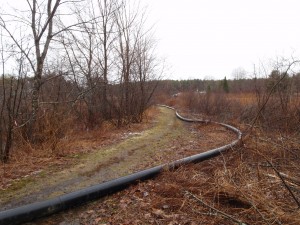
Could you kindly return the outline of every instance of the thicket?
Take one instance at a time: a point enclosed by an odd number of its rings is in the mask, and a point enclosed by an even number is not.
[[[160,81],[157,91],[157,96],[158,101],[163,101],[167,104],[175,105],[180,108],[187,110],[191,113],[200,114],[206,117],[221,121],[230,121],[247,124],[251,124],[255,120],[256,124],[267,130],[293,131],[299,131],[300,116],[299,112],[300,106],[300,74],[290,70],[286,71],[284,67],[278,69],[274,68],[266,75],[258,77],[254,74],[252,78],[247,79],[220,80],[201,80],[179,81]],[[226,91],[224,88],[224,83],[226,81]]]
[[[57,145],[70,129],[89,130],[101,127],[103,121],[108,121],[118,127],[131,123],[137,123],[142,121],[145,109],[149,107],[152,96],[157,84],[153,81],[161,71],[155,52],[155,42],[150,29],[146,25],[146,11],[133,2],[116,0],[54,1],[27,1],[27,9],[16,9],[3,13],[0,17],[0,49],[1,57],[0,100],[0,161],[8,162],[13,146],[20,150],[24,144],[34,149],[43,146],[50,152],[59,152]]]
[[[197,188],[200,193],[194,196],[199,203],[206,202],[206,212],[215,212],[214,216],[207,218],[211,224],[218,224],[226,221],[250,224],[299,224],[300,188],[299,184],[300,124],[300,109],[299,82],[300,74],[294,71],[299,61],[293,61],[287,64],[281,63],[270,70],[264,78],[255,78],[247,80],[229,80],[229,93],[223,92],[216,89],[202,93],[193,90],[188,92],[181,93],[170,102],[183,110],[187,108],[191,116],[215,120],[232,124],[242,130],[243,138],[240,146],[223,155],[218,159],[214,159],[214,163],[209,166],[209,172],[206,179],[198,185],[204,188]],[[199,176],[204,177],[201,168],[198,173]],[[243,82],[248,83],[243,90]],[[200,208],[196,208],[200,212],[204,211]],[[215,85],[211,87],[217,87],[218,80]],[[205,171],[206,165],[201,167]],[[205,190],[210,190],[207,194]]]

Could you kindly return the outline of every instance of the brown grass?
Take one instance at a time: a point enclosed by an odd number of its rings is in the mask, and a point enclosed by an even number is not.
[[[300,200],[300,160],[299,156],[300,148],[300,136],[299,132],[292,130],[265,129],[263,125],[267,122],[261,120],[252,131],[251,136],[238,147],[214,159],[199,164],[182,167],[175,171],[168,171],[158,176],[157,179],[138,184],[120,193],[116,194],[101,201],[93,203],[78,210],[79,216],[75,217],[76,211],[69,211],[69,218],[75,218],[83,224],[191,224],[241,224],[300,224],[300,213],[298,205]],[[245,113],[236,109],[246,110],[256,104],[256,99],[254,94],[243,95],[229,95],[225,97],[231,104],[229,112],[233,114],[229,119],[240,126],[244,132],[248,127],[247,121],[250,121],[256,110],[248,112],[237,120],[231,119],[239,113]],[[184,99],[191,96],[185,95],[181,98],[172,99],[174,105],[183,109],[189,102]],[[271,108],[267,108],[265,113],[270,113]],[[218,115],[210,118],[225,118]],[[197,115],[206,116],[201,113]]]
[[[258,136],[253,136],[239,147],[216,158],[197,164],[182,167],[174,171],[166,171],[153,180],[140,183],[114,195],[80,208],[63,214],[64,221],[70,223],[76,221],[82,224],[200,224],[238,224],[235,222],[240,220],[240,224],[300,224],[299,208],[274,171],[262,156],[262,154],[271,159],[276,168],[294,178],[300,180],[298,163],[300,159],[291,154],[283,156],[283,150],[279,141],[272,143],[261,141],[257,137],[269,139],[257,131]],[[291,145],[299,150],[300,146],[299,139],[294,137],[289,140],[285,139],[284,147]],[[300,184],[289,182],[298,200],[300,198]],[[38,224],[54,224],[61,220],[58,215],[56,219],[38,221]]]
[[[94,221],[110,224],[235,224],[238,220],[239,224],[300,224],[300,212],[298,207],[300,200],[300,181],[299,170],[300,160],[299,156],[300,148],[300,134],[292,129],[288,130],[289,126],[299,126],[299,123],[290,125],[281,130],[275,129],[265,129],[264,125],[267,121],[261,120],[254,128],[251,135],[241,146],[219,157],[202,163],[181,168],[175,171],[165,172],[153,181],[147,181],[99,202],[92,204],[85,208],[80,209],[79,221],[83,223],[98,224]],[[245,95],[229,95],[225,98],[232,104],[229,112],[234,116],[238,115],[237,109],[248,110],[256,104],[256,98],[254,94]],[[253,109],[235,121],[245,131],[248,126],[247,121],[251,121],[257,109]],[[180,99],[172,100],[175,106],[185,108],[195,100],[185,101],[193,95],[182,95]],[[298,107],[298,99],[293,99],[292,105]],[[267,108],[265,113],[271,113],[271,108]],[[275,124],[275,118],[281,114],[276,114],[272,119]],[[218,119],[220,115],[211,118]],[[90,212],[88,218],[86,212]],[[200,113],[200,117],[205,115]]]
[[[56,130],[62,126],[67,126],[64,123],[60,124],[56,123],[54,124],[47,123],[43,125],[47,128],[43,132],[48,139],[36,144],[31,144],[24,139],[20,133],[15,133],[18,135],[16,144],[12,147],[11,158],[8,163],[0,163],[0,190],[9,188],[13,182],[33,174],[38,173],[43,170],[50,167],[65,166],[65,167],[73,165],[81,154],[84,154],[93,151],[99,147],[106,146],[121,140],[124,132],[131,131],[137,132],[142,130],[151,125],[150,121],[157,115],[158,110],[154,108],[149,108],[145,114],[145,119],[143,123],[139,124],[133,124],[120,128],[115,127],[110,122],[103,123],[100,128],[92,130],[73,129],[65,132],[62,138],[57,137],[53,130]]]
[[[300,198],[300,178],[299,174],[300,166],[300,136],[299,131],[289,130],[265,129],[263,120],[255,125],[250,136],[238,147],[216,158],[198,164],[182,167],[174,171],[166,171],[153,180],[137,184],[119,193],[75,210],[71,210],[51,219],[46,219],[36,222],[40,224],[56,224],[62,221],[71,223],[75,222],[83,224],[189,224],[193,225],[200,224],[236,224],[238,220],[242,224],[300,224],[300,213],[298,205]],[[227,117],[232,122],[232,118],[239,113],[233,109],[249,107],[253,104],[253,95],[241,96],[228,95],[227,100],[235,103],[239,102],[240,106],[232,105],[232,117]],[[234,121],[244,132],[248,127],[246,117],[250,122],[255,110]],[[178,102],[173,99],[175,107],[186,106],[182,99]],[[217,115],[213,118],[226,118]]]

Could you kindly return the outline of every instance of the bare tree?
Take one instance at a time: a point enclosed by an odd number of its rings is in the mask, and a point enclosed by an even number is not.
[[[138,90],[135,96],[135,107],[132,109],[135,109],[134,118],[135,122],[139,122],[142,121],[142,117],[145,110],[149,105],[149,103],[158,84],[158,82],[150,81],[155,78],[155,74],[160,72],[156,69],[158,69],[158,63],[154,52],[154,48],[155,42],[152,35],[146,35],[139,39],[137,43],[136,53],[133,68],[134,66],[133,74],[133,78],[137,85]]]
[[[119,74],[120,79],[119,81],[120,85],[119,100],[119,108],[118,113],[124,116],[119,115],[119,118],[123,117],[127,117],[124,121],[129,122],[131,113],[130,99],[132,92],[130,95],[130,89],[132,78],[133,66],[136,55],[137,45],[138,47],[138,42],[143,35],[142,30],[144,23],[144,14],[139,15],[139,11],[138,7],[135,11],[132,11],[128,4],[124,3],[116,13],[116,19],[118,35],[118,45],[116,46],[117,62],[117,67]],[[118,121],[119,126],[121,121]]]
[[[30,140],[33,132],[33,128],[37,119],[37,115],[39,108],[39,97],[46,58],[50,49],[51,44],[53,41],[54,37],[66,30],[70,29],[79,24],[73,24],[62,28],[58,27],[55,21],[58,20],[59,15],[58,10],[62,4],[72,3],[72,1],[50,0],[45,1],[27,0],[27,5],[30,11],[21,11],[21,15],[18,15],[19,11],[15,11],[15,14],[3,14],[0,18],[0,25],[6,32],[15,46],[26,58],[33,72],[33,82],[31,98],[31,113],[28,133]],[[16,28],[11,25],[10,21],[14,21],[15,26],[19,26],[23,31],[30,26],[31,32],[26,38],[28,42],[33,44],[25,47],[20,45],[20,37],[16,36],[13,30]]]
[[[232,90],[236,92],[241,92],[242,90],[242,88],[243,80],[247,78],[246,77],[247,73],[245,69],[241,67],[234,69],[232,73],[232,76],[234,80],[233,81]]]
[[[101,87],[102,107],[102,114],[105,119],[109,119],[111,116],[108,110],[109,103],[107,95],[108,87],[109,79],[108,81],[109,74],[112,70],[113,58],[113,45],[116,39],[116,12],[120,9],[121,5],[117,0],[97,0],[97,4],[93,7],[94,9],[94,13],[97,12],[99,13],[99,21],[96,25],[96,37],[98,48],[98,53],[97,57],[100,68],[100,72],[103,78],[103,82]],[[96,17],[95,13],[93,17]]]
[[[289,81],[285,81],[290,78],[288,77],[290,72],[291,73],[296,65],[299,65],[299,60],[292,59],[292,60],[285,59],[281,59],[273,65],[273,69],[269,76],[267,84],[264,88],[256,88],[257,100],[257,112],[255,116],[249,129],[251,134],[252,129],[256,122],[261,121],[262,123],[266,122],[268,123],[267,127],[271,128],[275,126],[280,126],[282,130],[285,127],[289,127],[289,123],[293,123],[293,118],[288,115],[288,108],[290,105],[289,97],[290,93],[290,89],[288,86]],[[282,110],[278,110],[279,107]],[[276,121],[276,123],[273,122]]]
[[[108,37],[105,35],[110,35],[106,27],[108,25],[98,25],[103,23],[102,19],[107,19],[104,14],[105,9],[99,7],[108,7],[106,5],[102,6],[102,2],[98,2],[99,6],[96,10],[92,0],[90,5],[84,9],[74,8],[74,14],[79,22],[83,25],[81,27],[82,31],[69,31],[68,36],[64,36],[62,41],[64,46],[72,73],[77,85],[78,90],[85,90],[85,93],[82,98],[82,102],[84,102],[83,111],[86,111],[86,116],[81,116],[86,125],[86,128],[92,128],[100,123],[104,114],[103,109],[106,104],[107,98],[103,96],[103,89],[106,88],[107,82],[107,77],[109,65],[108,64],[108,50],[107,43]],[[90,23],[82,23],[86,20],[90,20]],[[108,4],[106,0],[104,4]],[[93,18],[97,18],[93,22]]]
[[[157,71],[157,62],[153,51],[154,47],[153,39],[145,27],[145,11],[130,2],[115,0],[98,0],[74,1],[52,0],[39,1],[35,0],[26,0],[27,10],[13,9],[12,13],[1,13],[0,18],[0,28],[6,33],[0,36],[6,39],[8,46],[2,46],[2,53],[18,56],[17,66],[22,69],[12,77],[6,77],[3,67],[0,107],[1,119],[0,124],[2,137],[9,133],[6,139],[1,139],[1,157],[8,158],[8,150],[2,150],[11,147],[13,130],[18,127],[23,137],[27,138],[31,143],[38,144],[47,140],[47,130],[54,135],[56,145],[56,139],[61,137],[61,126],[63,122],[56,119],[67,120],[64,115],[75,115],[82,118],[86,126],[92,128],[96,127],[104,120],[117,121],[118,126],[132,122],[141,122],[143,114],[149,103],[158,82],[151,82]],[[4,66],[4,54],[2,54],[2,61]],[[66,9],[67,4],[72,7]],[[65,19],[72,17],[72,21]],[[43,124],[38,122],[43,120]],[[3,144],[6,140],[8,144]]]
[[[3,38],[3,34],[1,31],[1,66],[2,72],[0,88],[0,161],[6,162],[9,160],[11,147],[13,143],[13,133],[15,127],[19,126],[19,123],[22,123],[19,112],[22,106],[22,102],[24,94],[24,88],[26,81],[26,70],[24,67],[24,62],[25,58],[24,54],[20,53],[15,59],[18,65],[18,70],[16,76],[6,74],[5,72],[6,70],[5,65],[8,60],[13,56],[9,54],[4,54],[9,52],[10,49],[5,48],[5,44]],[[19,44],[22,45],[22,43]]]

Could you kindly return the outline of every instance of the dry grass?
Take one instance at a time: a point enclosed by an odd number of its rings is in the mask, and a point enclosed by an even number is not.
[[[247,93],[229,94],[219,93],[201,94],[194,92],[183,93],[176,98],[172,98],[172,103],[176,108],[186,112],[199,114],[206,118],[213,120],[236,124],[252,124],[257,115],[256,123],[264,129],[270,131],[284,132],[288,133],[291,132],[300,132],[300,97],[296,95],[291,95],[288,101],[284,101],[277,93],[271,95],[269,99],[267,97],[267,93],[262,93],[259,95],[256,93]]]
[[[235,94],[228,93],[230,94],[226,94],[228,99],[229,100],[236,101],[245,106],[252,105],[250,104],[255,104],[257,99],[257,95],[256,97],[255,93],[233,93]]]
[[[159,175],[156,179],[137,184],[121,192],[100,201],[95,202],[77,209],[69,211],[63,214],[64,221],[71,223],[75,221],[81,224],[194,224],[202,224],[300,224],[300,212],[297,204],[266,160],[262,155],[266,156],[279,171],[284,173],[295,180],[300,180],[298,173],[299,169],[299,158],[294,155],[288,155],[282,156],[282,145],[277,142],[276,144],[263,141],[259,141],[258,137],[269,138],[257,132],[258,136],[253,136],[239,147],[216,158],[197,164],[182,167],[174,171],[167,171]],[[300,200],[300,184],[290,179],[286,179],[297,199]],[[284,141],[284,146],[292,145],[299,152],[300,146],[299,139],[294,137]],[[49,220],[45,219],[36,223],[40,224],[54,224],[60,220],[58,216],[56,220]]]
[[[63,137],[58,137],[54,131],[66,125],[65,123],[52,123],[56,121],[52,121],[43,125],[46,128],[43,132],[47,138],[41,143],[31,144],[24,139],[20,133],[16,133],[17,137],[17,141],[12,149],[11,157],[8,163],[0,163],[0,189],[4,190],[10,187],[14,182],[38,173],[47,168],[52,167],[59,167],[63,166],[67,167],[73,165],[76,161],[79,155],[94,151],[96,149],[122,140],[122,136],[124,132],[133,131],[137,132],[143,130],[151,125],[150,121],[157,115],[158,110],[154,108],[150,108],[145,114],[145,119],[143,123],[139,124],[132,124],[121,128],[117,128],[110,123],[103,123],[100,128],[92,130],[73,129],[65,132]]]
[[[298,206],[300,199],[300,178],[299,174],[300,166],[300,134],[296,131],[282,131],[275,129],[264,129],[263,121],[254,127],[250,136],[238,147],[216,158],[199,164],[182,167],[175,171],[167,171],[160,175],[156,179],[135,185],[124,191],[97,202],[88,205],[74,211],[67,212],[68,216],[64,213],[64,221],[71,222],[77,221],[82,224],[194,224],[300,224],[300,211]],[[231,105],[228,112],[233,114],[228,118],[232,122],[239,125],[244,132],[248,127],[247,122],[251,120],[256,111],[248,110],[256,104],[255,95],[227,95],[226,99]],[[185,98],[194,96],[182,95],[182,97],[170,100],[173,106],[183,109],[194,102],[193,98],[189,103]],[[55,224],[54,220],[45,220],[37,222],[41,224]],[[213,116],[205,116],[215,119],[226,118],[217,114]],[[234,119],[237,114],[239,119]],[[206,115],[200,113],[200,117]],[[269,108],[266,112],[270,113]]]
[[[204,202],[210,202],[211,207],[209,211],[217,212],[211,208],[216,207],[220,210],[249,224],[300,224],[300,213],[299,209],[300,203],[300,176],[298,175],[300,159],[300,133],[299,135],[300,127],[299,100],[297,96],[293,96],[289,101],[285,113],[281,109],[282,104],[277,96],[273,95],[260,113],[258,122],[248,139],[244,141],[243,146],[237,150],[239,152],[230,153],[230,158],[224,155],[222,165],[212,169],[211,174],[212,177],[211,182],[206,182],[208,186],[209,192],[196,193],[195,195],[200,195]],[[244,131],[248,131],[248,126],[257,114],[260,104],[258,100],[263,101],[266,99],[258,99],[255,94],[229,94],[225,96],[227,106],[216,112],[211,118],[217,120],[224,120],[230,123],[236,124],[240,124]],[[213,98],[207,102],[207,96],[198,96],[187,94],[179,101],[178,107],[188,107],[191,112],[200,112],[201,117],[205,116],[205,105],[211,107],[217,103]],[[218,224],[220,221],[211,219],[208,224]],[[224,112],[230,113],[230,116],[224,117]],[[199,107],[199,102],[204,104]],[[185,104],[189,101],[189,105]]]
[[[79,210],[80,214],[77,220],[84,224],[96,224],[100,223],[107,224],[300,224],[300,212],[299,208],[300,196],[300,178],[299,174],[300,166],[300,132],[285,129],[282,133],[279,129],[264,129],[264,126],[255,126],[249,138],[243,142],[241,146],[217,158],[198,164],[180,168],[176,170],[163,173],[157,179],[136,185],[101,202],[94,203]],[[244,95],[227,95],[227,100],[241,106],[230,109],[241,108],[245,110],[257,102],[254,94]],[[184,108],[188,102],[184,98],[188,97],[184,96],[177,100],[172,99],[173,105]],[[247,123],[243,123],[243,117],[234,123],[239,123],[244,131],[248,128]],[[248,115],[250,122],[255,110]],[[236,115],[237,111],[232,111],[232,115]],[[294,99],[293,104],[296,105],[297,99]]]
[[[193,165],[182,167],[174,171],[166,171],[153,180],[137,184],[122,192],[74,210],[69,211],[55,218],[37,221],[37,224],[56,224],[63,218],[64,222],[86,224],[188,224],[192,225],[203,224],[300,224],[300,212],[299,208],[300,196],[300,178],[299,174],[300,166],[300,135],[298,130],[284,131],[273,129],[265,129],[260,123],[254,127],[250,136],[238,147],[214,159]],[[246,108],[253,104],[253,94],[245,97],[229,95],[227,100],[241,105]],[[242,120],[242,116],[239,120],[233,121],[240,124],[243,131],[248,130],[247,120]],[[174,105],[184,107],[186,102],[182,99],[178,102],[172,99]],[[231,118],[236,115],[237,111],[233,110]],[[252,114],[248,114],[250,122]],[[233,109],[240,108],[233,105]]]

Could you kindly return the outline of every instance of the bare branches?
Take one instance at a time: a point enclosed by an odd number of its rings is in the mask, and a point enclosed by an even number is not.
[[[270,98],[274,92],[277,86],[288,76],[288,72],[291,68],[291,67],[300,62],[299,60],[293,60],[292,62],[288,63],[285,70],[282,74],[280,78],[271,88],[268,93],[265,100],[264,101],[260,107],[256,115],[251,124],[250,129],[249,127],[245,133],[247,133],[247,137],[250,134],[259,117],[269,101]]]
[[[247,224],[240,221],[241,220],[236,219],[232,216],[219,210],[212,206],[204,202],[204,201],[193,194],[187,191],[185,191],[185,194],[191,197],[197,201],[201,204],[204,205],[204,206],[209,208],[216,212],[218,214],[236,223],[240,225],[245,225]]]
[[[20,43],[14,36],[10,31],[6,25],[6,23],[2,17],[0,15],[0,19],[1,21],[0,26],[5,30],[11,39],[18,48],[26,57],[33,71],[35,71],[35,69],[36,69],[33,61],[30,56],[30,51],[28,52],[25,51],[27,50],[22,47]]]
[[[260,155],[265,159],[275,172],[282,182],[284,186],[290,194],[294,200],[297,205],[298,205],[298,209],[300,209],[300,204],[299,200],[298,200],[289,186],[286,182],[283,176],[271,162],[266,156],[260,153],[257,153]]]
[[[22,71],[24,66],[30,66],[26,73],[33,75],[24,80],[26,90],[19,95],[24,97],[24,103],[11,105],[17,109],[21,109],[23,113],[20,120],[15,121],[14,130],[22,128],[22,135],[30,142],[35,142],[39,140],[40,125],[36,122],[48,114],[48,110],[55,114],[57,110],[67,111],[82,121],[87,128],[92,128],[106,120],[118,121],[119,126],[126,123],[142,121],[143,111],[148,107],[156,85],[146,83],[154,76],[154,64],[153,46],[147,38],[144,26],[144,12],[140,13],[139,8],[133,9],[131,3],[115,0],[78,1],[48,0],[43,1],[33,0],[27,0],[27,10],[14,10],[16,17],[13,13],[1,14],[0,19],[0,24],[8,39],[12,49],[5,51],[17,54],[21,53],[23,66],[19,68]],[[13,31],[15,25],[21,31],[21,35]],[[21,81],[18,87],[23,86]],[[59,12],[67,9],[63,13]],[[68,16],[71,20],[67,21]]]

